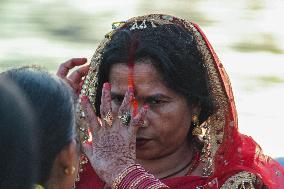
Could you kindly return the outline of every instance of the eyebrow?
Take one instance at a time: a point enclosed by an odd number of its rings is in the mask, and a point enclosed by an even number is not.
[[[156,99],[168,99],[166,100],[172,99],[170,97],[160,93],[156,93],[158,94],[155,94],[144,97],[142,98],[146,101],[150,101]]]
[[[172,98],[168,96],[161,93],[156,93],[158,94],[155,94],[140,98],[146,101],[150,101],[156,99],[165,99],[169,100]],[[111,96],[112,98],[116,97],[124,99],[122,98],[124,98],[124,94],[116,92],[111,92]]]

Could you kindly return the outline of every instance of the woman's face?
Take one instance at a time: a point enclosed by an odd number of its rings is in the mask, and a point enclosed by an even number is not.
[[[141,127],[138,131],[136,141],[137,142],[136,147],[137,159],[154,159],[163,157],[175,153],[178,149],[188,145],[187,135],[190,128],[192,111],[186,100],[186,98],[166,87],[160,75],[152,64],[151,60],[145,59],[134,65],[134,78],[135,98],[138,100],[139,106],[146,104],[150,107],[149,108],[145,119],[148,123],[148,127]],[[128,87],[128,66],[124,63],[113,64],[110,71],[109,80],[111,84],[112,102],[112,111],[116,117],[117,113],[126,91]]]

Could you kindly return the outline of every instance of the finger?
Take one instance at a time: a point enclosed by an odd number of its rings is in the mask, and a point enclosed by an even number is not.
[[[111,87],[110,83],[106,83],[108,82],[104,83],[102,91],[101,103],[100,107],[100,111],[101,117],[107,116],[105,115],[109,112],[107,111],[111,111],[111,97],[110,90],[111,92]]]
[[[87,66],[84,66],[78,69],[71,73],[69,77],[67,78],[74,83],[74,84],[79,85],[82,80],[83,77],[86,76],[89,70],[89,65],[85,65]]]
[[[102,93],[100,109],[100,113],[103,123],[103,125],[112,126],[112,122],[113,120],[112,116],[111,101],[111,87],[110,83],[104,83]]]
[[[141,127],[143,125],[147,112],[149,108],[149,106],[148,105],[144,105],[139,111],[137,115],[131,119],[129,126],[130,130],[131,128],[132,133],[133,133],[137,134],[136,133],[139,127]]]
[[[64,63],[60,64],[59,68],[56,74],[58,77],[59,75],[59,77],[64,79],[67,75],[69,73],[70,69],[74,68],[76,66],[82,65],[86,63],[87,61],[87,59],[85,58],[75,58],[71,59]]]
[[[134,89],[130,87],[127,91],[125,95],[122,103],[119,109],[118,114],[118,115],[122,115],[125,114],[125,113],[130,111],[131,103],[134,97],[133,90]]]
[[[90,102],[87,96],[83,96],[81,97],[81,101],[82,111],[86,112],[85,113],[85,118],[88,122],[91,130],[92,135],[98,132],[100,128],[101,127],[96,115]]]
[[[120,107],[119,108],[118,113],[118,117],[117,117],[120,124],[115,124],[113,125],[122,126],[128,126],[131,119],[130,109],[131,107],[131,103],[134,98],[133,91],[131,88],[129,88],[126,93],[124,97],[123,101]]]

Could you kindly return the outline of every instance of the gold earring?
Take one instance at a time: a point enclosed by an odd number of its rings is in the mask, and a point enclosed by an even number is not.
[[[146,120],[144,120],[142,126],[143,128],[144,126],[144,128],[149,126],[149,122]]]
[[[193,114],[192,117],[192,121],[194,129],[193,129],[192,133],[194,136],[198,136],[202,134],[202,129],[200,125],[199,124],[198,116],[195,114]]]
[[[65,168],[64,171],[65,174],[68,175],[73,175],[74,174],[76,169],[74,168],[76,167],[72,166],[70,171],[69,168]]]

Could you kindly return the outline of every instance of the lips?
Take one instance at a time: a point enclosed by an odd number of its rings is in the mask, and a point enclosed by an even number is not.
[[[136,147],[139,148],[140,148],[146,145],[150,140],[151,139],[141,138],[137,138],[136,141]]]

